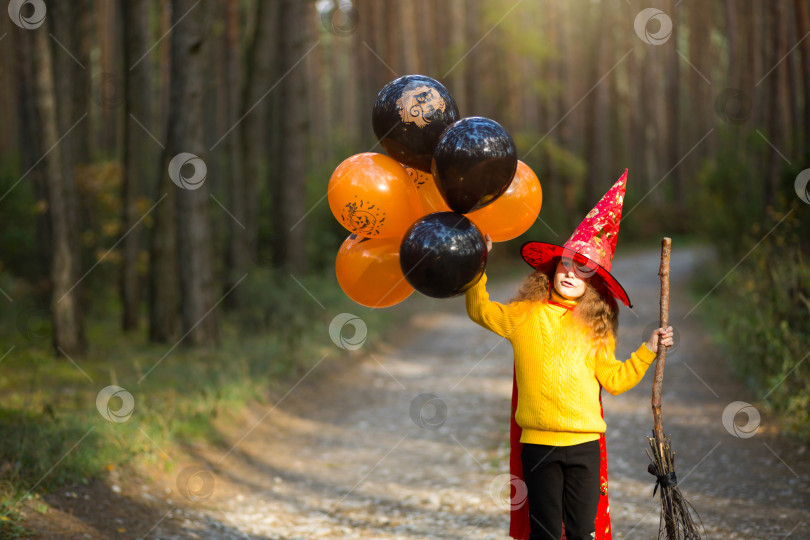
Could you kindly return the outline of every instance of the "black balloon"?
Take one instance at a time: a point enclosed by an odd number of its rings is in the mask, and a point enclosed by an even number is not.
[[[453,212],[436,212],[425,216],[416,221],[404,235],[400,248],[400,265],[406,279],[414,289],[427,296],[437,298],[449,298],[463,293],[477,282],[485,270],[488,252],[483,235],[473,222],[463,215]]]
[[[433,154],[432,171],[437,187],[448,205],[453,211],[465,214],[483,207],[493,202],[508,189],[517,168],[517,154],[515,145],[512,139],[503,127],[495,121],[481,117],[468,117],[460,120],[448,127],[441,136]]]
[[[377,138],[390,157],[406,165],[426,172],[430,172],[432,154],[443,130],[459,118],[457,105],[445,87],[437,81],[429,77],[421,75],[408,75],[397,78],[385,85],[378,95],[372,113],[372,127]]]

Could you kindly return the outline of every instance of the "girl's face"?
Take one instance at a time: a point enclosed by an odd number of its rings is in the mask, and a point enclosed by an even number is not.
[[[576,264],[570,259],[562,257],[555,270],[554,281],[554,288],[560,295],[569,300],[574,300],[579,298],[584,294],[589,278],[583,275],[577,268]]]

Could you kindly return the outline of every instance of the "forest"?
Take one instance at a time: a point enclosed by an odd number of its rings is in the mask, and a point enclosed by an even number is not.
[[[308,372],[329,342],[325,328],[336,313],[360,309],[343,295],[335,279],[335,255],[347,233],[333,217],[325,198],[330,175],[345,158],[363,152],[384,152],[372,131],[371,115],[376,96],[386,83],[405,74],[423,74],[439,80],[452,94],[462,115],[496,119],[513,138],[519,156],[540,178],[544,201],[538,220],[525,235],[498,247],[505,254],[531,238],[559,244],[626,167],[629,171],[620,245],[656,247],[661,236],[710,248],[716,257],[693,282],[696,311],[732,360],[735,376],[760,393],[777,385],[759,404],[779,417],[782,431],[806,441],[810,434],[810,233],[810,1],[584,0],[79,0],[73,1],[11,0],[0,24],[0,321],[0,430],[11,435],[0,444],[0,499],[4,515],[13,515],[21,495],[91,476],[108,463],[128,463],[147,451],[138,431],[165,445],[214,436],[208,418],[265,397],[265,388]],[[143,415],[139,430],[89,433],[88,451],[71,454],[56,474],[42,476],[90,426],[98,390],[107,384],[128,387]],[[398,308],[362,311],[371,333],[397,319]]]

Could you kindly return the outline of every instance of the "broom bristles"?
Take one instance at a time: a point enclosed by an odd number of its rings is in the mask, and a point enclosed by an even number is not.
[[[658,540],[698,540],[702,539],[701,530],[705,536],[705,529],[696,510],[683,496],[676,484],[666,485],[660,482],[661,477],[672,474],[674,479],[674,453],[671,448],[670,438],[666,437],[664,444],[659,445],[653,437],[649,438],[650,450],[645,449],[651,462],[650,472],[660,478],[655,487],[660,487],[661,507],[662,505]]]

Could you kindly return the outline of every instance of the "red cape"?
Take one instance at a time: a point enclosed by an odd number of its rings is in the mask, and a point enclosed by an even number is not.
[[[612,540],[609,511],[608,490],[608,480],[605,435],[601,434],[599,441],[601,461],[600,466],[600,486],[601,492],[595,524],[596,540]],[[525,482],[521,459],[522,444],[520,441],[522,430],[515,420],[518,396],[516,377],[513,370],[513,385],[511,409],[510,448],[510,473]],[[523,504],[511,511],[510,528],[510,537],[519,540],[528,540],[530,533],[530,521],[528,499]],[[566,540],[564,529],[561,540]],[[601,392],[600,394],[600,410],[601,408]]]

